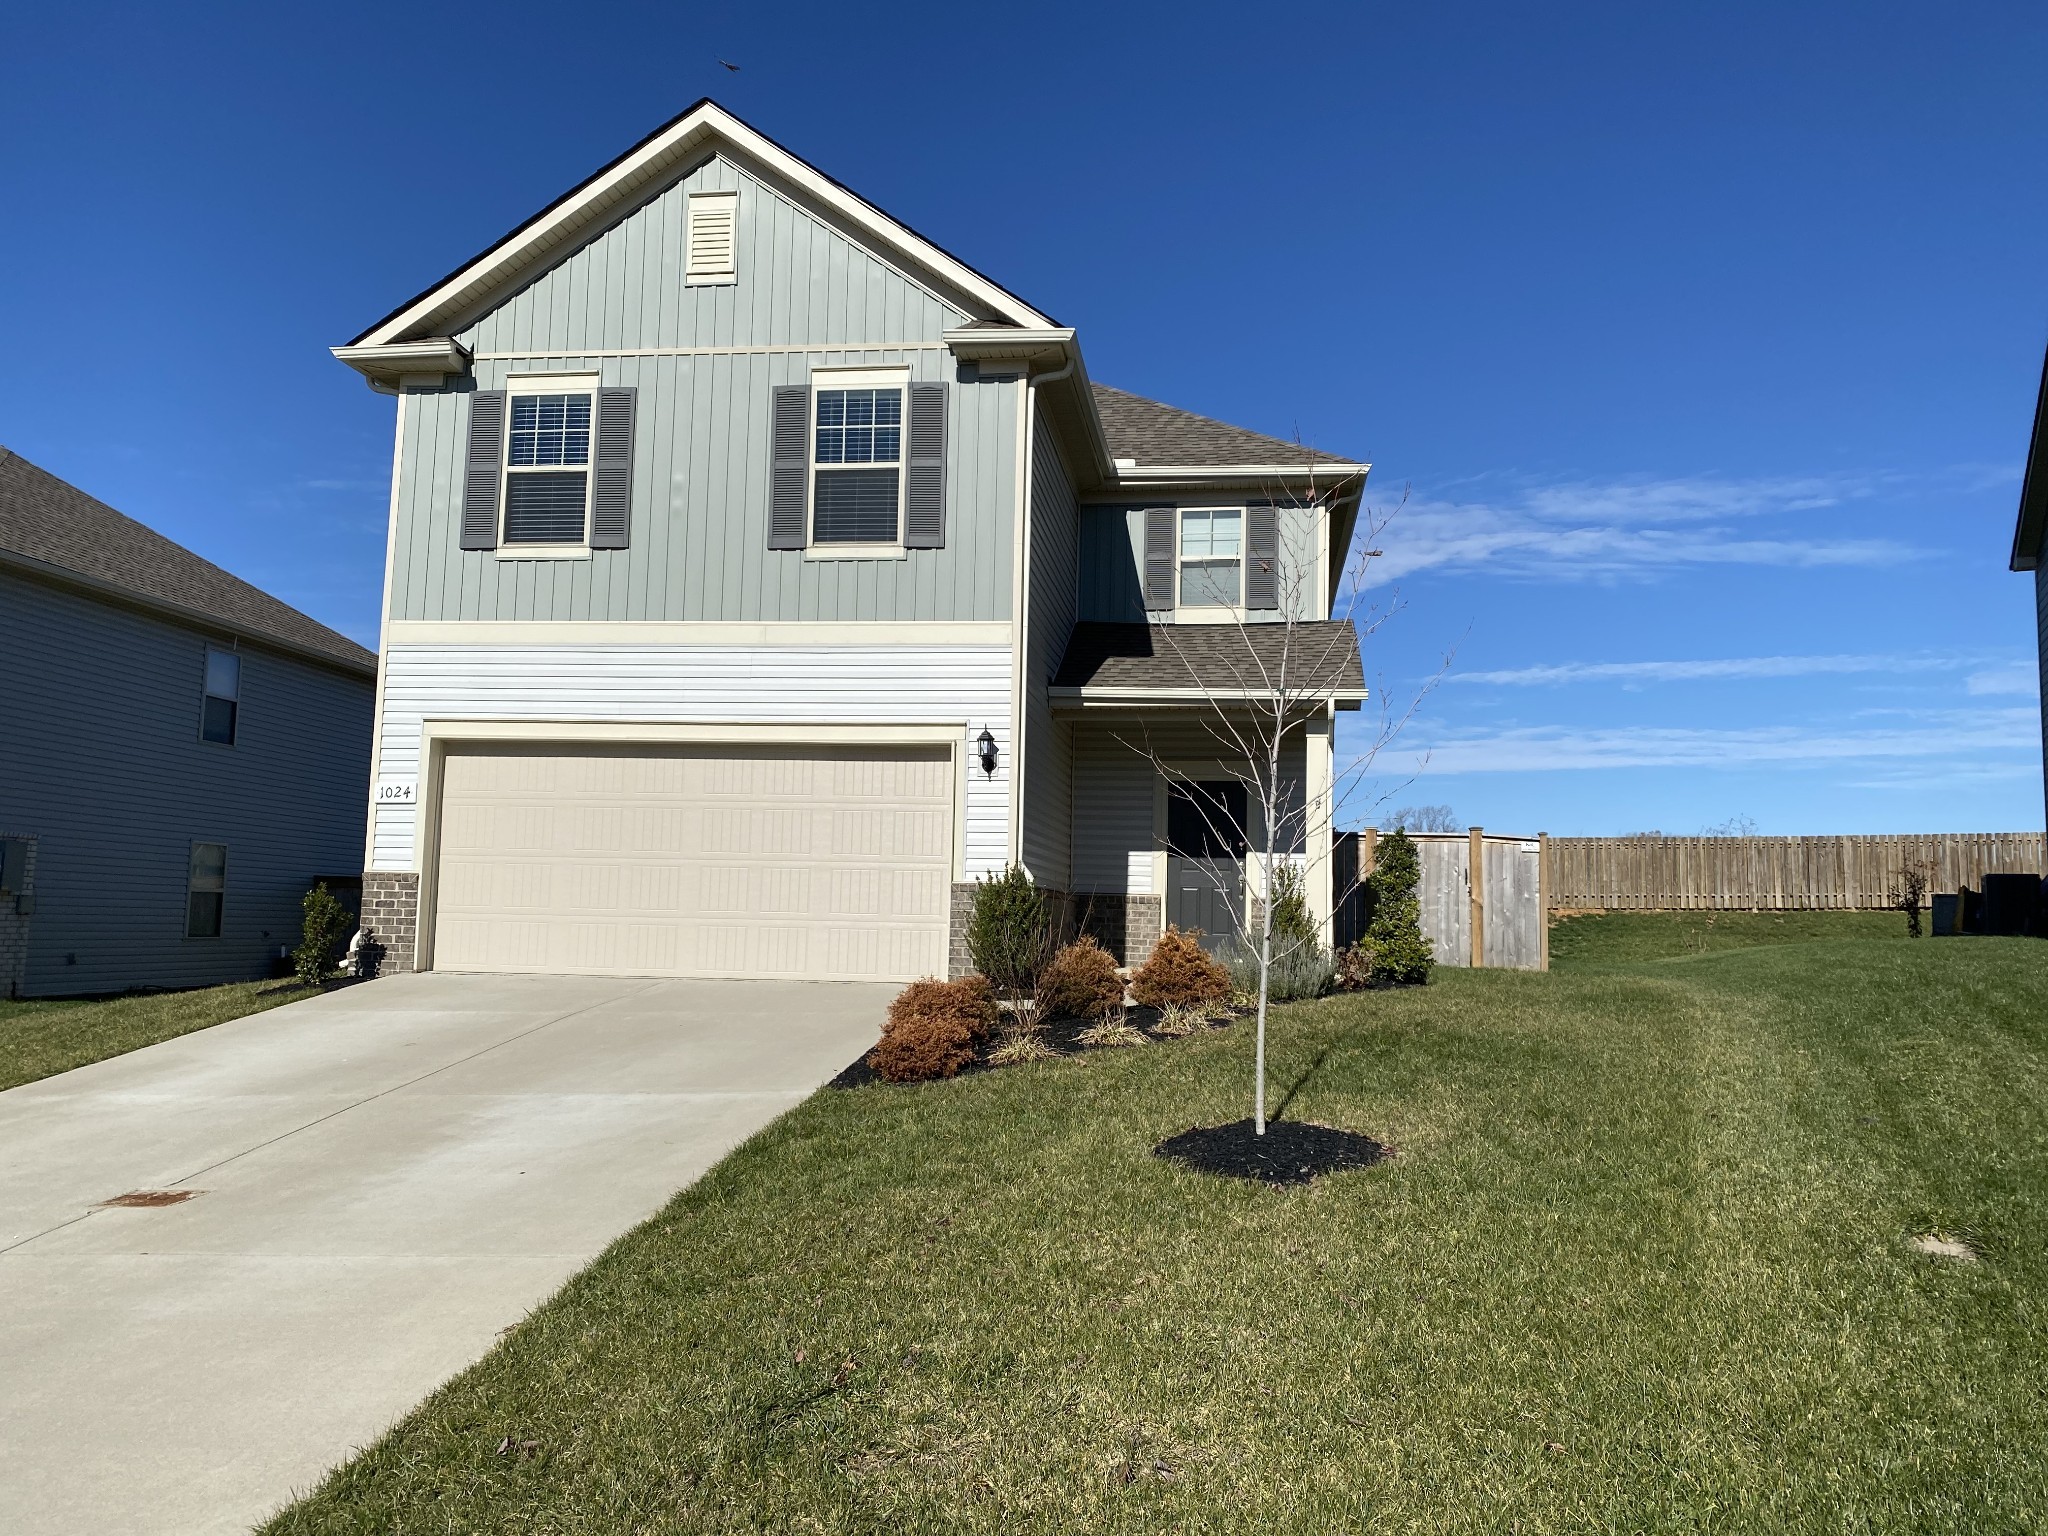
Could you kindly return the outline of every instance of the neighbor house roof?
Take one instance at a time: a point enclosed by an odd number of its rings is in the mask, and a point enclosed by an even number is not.
[[[1144,466],[1309,468],[1317,465],[1353,467],[1347,460],[1097,383],[1094,387],[1095,403],[1112,456]]]
[[[1190,701],[1270,696],[1283,685],[1290,694],[1333,695],[1341,702],[1357,703],[1366,693],[1356,631],[1348,621],[1334,620],[1289,624],[1274,622],[1158,625],[1088,621],[1076,625],[1051,685],[1058,695],[1108,703],[1119,699],[1176,698]]]
[[[372,652],[0,446],[0,563],[118,598],[191,622],[374,676],[377,656]]]
[[[2034,570],[2048,555],[2048,362],[2044,362],[2044,369],[2027,459],[2010,566],[2014,570]]]

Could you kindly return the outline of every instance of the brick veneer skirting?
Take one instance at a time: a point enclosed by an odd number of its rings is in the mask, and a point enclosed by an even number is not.
[[[1163,931],[1163,900],[1159,895],[1105,892],[1076,894],[1070,898],[1074,930],[1091,934],[1124,965],[1135,966],[1145,962]]]
[[[366,871],[363,876],[362,915],[364,974],[385,975],[411,972],[415,969],[418,915],[418,875],[411,872]]]
[[[18,997],[26,976],[29,930],[32,919],[21,908],[32,904],[35,881],[38,841],[33,835],[11,833],[0,827],[0,836],[22,838],[27,844],[23,879],[20,891],[0,896],[0,998]]]

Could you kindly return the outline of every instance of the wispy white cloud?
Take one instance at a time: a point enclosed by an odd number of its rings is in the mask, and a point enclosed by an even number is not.
[[[1766,765],[1793,766],[1966,756],[1981,763],[1983,754],[2010,750],[2039,754],[2039,715],[2031,707],[1928,712],[1886,727],[1857,729],[1768,726],[1719,729],[1647,726],[1592,727],[1536,726],[1487,731],[1453,731],[1405,744],[1427,752],[1429,774],[1448,774],[1662,767],[1731,768]]]
[[[1618,662],[1569,662],[1508,669],[1451,674],[1446,681],[1500,685],[1539,685],[1610,681],[1634,684],[1711,680],[1779,678],[1866,673],[1923,673],[1956,670],[1981,663],[1982,658],[1917,655],[1842,655],[1776,656]],[[1970,692],[2011,691],[1978,688],[1972,685]]]
[[[1376,542],[1386,553],[1372,564],[1369,580],[1378,585],[1428,568],[1483,568],[1493,574],[1573,579],[1608,578],[1711,565],[1765,565],[1796,568],[1876,565],[1907,559],[1914,551],[1892,539],[1816,537],[1809,530],[1816,516],[1889,489],[1888,479],[1869,475],[1750,479],[1690,477],[1538,485],[1488,499],[1412,498]],[[1759,528],[1756,523],[1775,519],[1792,523],[1787,528]]]
[[[2033,696],[2039,686],[2039,674],[2035,663],[2014,660],[1970,675],[1966,680],[1967,693],[1978,696],[1999,695]]]

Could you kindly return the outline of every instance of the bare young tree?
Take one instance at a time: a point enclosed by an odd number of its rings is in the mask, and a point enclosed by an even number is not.
[[[1366,602],[1371,563],[1380,557],[1379,537],[1405,504],[1406,494],[1390,509],[1362,507],[1328,621],[1321,618],[1325,594],[1316,589],[1317,562],[1287,548],[1286,511],[1324,514],[1341,481],[1309,459],[1302,472],[1267,490],[1279,532],[1276,548],[1241,550],[1246,570],[1274,583],[1277,616],[1253,622],[1236,610],[1233,624],[1240,643],[1221,658],[1169,624],[1160,630],[1185,675],[1184,685],[1199,698],[1196,721],[1217,752],[1219,771],[1245,789],[1243,814],[1201,790],[1197,775],[1155,744],[1148,726],[1118,738],[1182,793],[1214,836],[1257,854],[1257,901],[1227,900],[1235,930],[1228,940],[1257,962],[1253,1127],[1259,1136],[1266,1132],[1266,1042],[1271,983],[1276,959],[1273,899],[1282,863],[1329,867],[1331,834],[1349,801],[1362,794],[1368,772],[1448,669],[1450,657],[1398,710],[1380,689],[1376,727],[1364,747],[1338,763],[1332,706],[1335,695],[1364,681],[1349,665],[1351,656],[1402,608],[1397,590],[1383,603]],[[1288,747],[1317,718],[1331,718],[1331,774],[1327,801],[1284,770]],[[1352,892],[1333,892],[1333,908]]]

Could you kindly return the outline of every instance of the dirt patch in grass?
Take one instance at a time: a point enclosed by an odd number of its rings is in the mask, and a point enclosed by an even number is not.
[[[1160,1143],[1154,1150],[1157,1156],[1181,1163],[1197,1171],[1283,1186],[1302,1185],[1326,1174],[1372,1167],[1390,1157],[1392,1149],[1365,1135],[1318,1124],[1290,1121],[1269,1121],[1265,1135],[1258,1135],[1250,1118],[1211,1127],[1194,1127]]]

